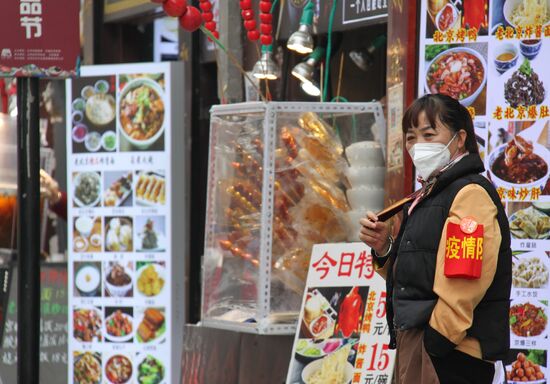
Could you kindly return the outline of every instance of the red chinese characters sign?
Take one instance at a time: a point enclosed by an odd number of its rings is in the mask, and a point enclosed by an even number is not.
[[[11,0],[0,2],[0,23],[3,33],[0,34],[0,76],[16,76],[21,77],[30,76],[65,77],[76,75],[80,54],[79,11],[80,7],[79,0]]]

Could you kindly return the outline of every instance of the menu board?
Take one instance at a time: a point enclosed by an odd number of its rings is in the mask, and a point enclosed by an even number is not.
[[[508,383],[521,382],[542,383],[548,376],[548,315],[550,252],[550,186],[549,178],[550,149],[550,68],[547,63],[550,56],[550,2],[530,0],[423,0],[421,8],[419,71],[418,93],[444,93],[458,99],[472,114],[481,156],[485,164],[486,175],[495,185],[507,212],[511,231],[513,256],[513,281],[510,317],[511,353],[505,362]]]
[[[67,315],[68,311],[67,300],[67,268],[65,263],[50,263],[40,265],[40,350],[39,355],[40,383],[55,384],[64,384],[68,382],[66,376],[59,373],[66,370],[68,357],[67,348]],[[17,305],[17,291],[18,287],[17,274],[17,266],[10,270],[2,268],[0,274],[0,280],[3,284],[2,294],[7,293],[9,286],[9,294],[6,298],[5,323],[5,328],[2,340],[0,355],[0,384],[17,383],[17,316],[19,315]],[[8,270],[11,277],[8,281],[4,276]]]
[[[386,318],[386,292],[384,280],[375,272],[369,247],[362,243],[317,244],[313,247],[304,296],[286,384],[340,383],[391,383],[395,351],[389,349],[389,334]]]
[[[69,284],[69,381],[75,383],[171,383],[172,340],[172,217],[177,211],[171,209],[172,189],[172,146],[172,72],[168,63],[134,65],[86,67],[82,69],[82,77],[68,82],[67,89],[68,126],[67,131],[68,160]]]

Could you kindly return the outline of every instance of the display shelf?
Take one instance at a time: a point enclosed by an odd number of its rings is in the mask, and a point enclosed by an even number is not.
[[[357,141],[370,141],[385,137],[382,109],[380,103],[318,103],[272,102],[214,106],[211,111],[210,141],[203,283],[202,319],[204,326],[264,334],[290,334],[294,332],[313,244],[348,241],[351,224],[347,214],[350,209],[345,194],[348,183],[344,173],[348,163],[343,149]]]

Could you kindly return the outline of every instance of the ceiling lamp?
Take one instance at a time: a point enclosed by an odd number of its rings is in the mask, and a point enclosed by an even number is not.
[[[321,47],[317,47],[305,61],[298,64],[293,68],[291,73],[302,82],[311,83],[314,81],[314,72],[315,74],[317,64],[319,63],[324,54],[325,50]]]
[[[311,1],[304,7],[300,21],[299,29],[291,35],[287,43],[287,48],[300,54],[307,54],[313,52],[314,43],[313,38],[311,32],[311,28],[313,21],[314,9],[314,5]]]
[[[273,49],[272,45],[263,45],[262,48],[262,53],[260,59],[256,63],[253,68],[253,73],[254,77],[264,80],[275,80],[279,77],[279,73],[277,65],[272,57],[273,53]]]
[[[320,86],[319,86],[317,81],[314,81],[310,82],[302,82],[301,85],[302,90],[307,94],[314,97],[318,97],[321,95],[321,91]]]

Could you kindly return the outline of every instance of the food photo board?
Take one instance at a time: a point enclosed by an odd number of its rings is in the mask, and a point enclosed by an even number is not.
[[[182,338],[181,330],[173,325],[184,323],[183,281],[185,249],[184,222],[186,202],[184,186],[186,163],[184,151],[178,150],[186,146],[184,119],[181,111],[183,87],[177,64],[133,64],[129,65],[82,67],[81,77],[67,82],[68,215],[69,230],[68,299],[69,337],[68,380],[73,384],[90,383],[123,384],[128,383],[157,384],[174,382],[180,356],[181,343],[171,343]]]
[[[313,248],[302,304],[286,384],[309,384],[332,383],[337,384],[360,383],[391,383],[394,363],[394,351],[389,350],[389,333],[386,320],[386,293],[384,280],[375,272],[369,247],[362,243],[336,243],[316,245]]]
[[[550,253],[550,70],[547,63],[550,56],[550,0],[422,0],[420,23],[418,94],[443,93],[458,99],[470,112],[474,119],[474,126],[479,149],[486,170],[485,175],[491,180],[500,196],[507,213],[510,227],[513,256],[513,282],[511,296],[510,325],[511,353],[505,361],[508,382],[546,383],[548,375],[548,316]]]

